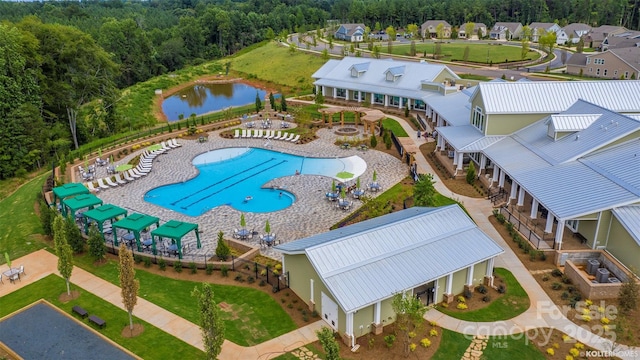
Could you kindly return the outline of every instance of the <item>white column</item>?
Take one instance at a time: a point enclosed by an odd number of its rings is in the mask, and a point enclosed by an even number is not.
[[[499,177],[499,181],[498,185],[501,189],[502,188],[504,187],[505,177],[506,176],[504,170],[501,170],[500,173]]]
[[[554,216],[549,211],[547,214],[547,218],[545,228],[545,233],[551,233],[553,225],[554,220]]]
[[[313,303],[315,303],[314,298],[314,279],[310,279],[310,301]]]
[[[322,90],[322,88],[318,85],[315,86],[316,92],[316,94],[319,94]]]
[[[510,193],[510,195],[509,199],[515,199],[517,194],[518,184],[514,181],[512,181]]]
[[[437,126],[444,126],[443,121],[441,117],[436,115],[437,117]]]
[[[486,166],[487,159],[485,155],[481,153],[480,164],[480,170],[485,170]]]
[[[525,194],[524,188],[521,186],[519,186],[518,200],[517,205],[519,206],[523,206],[524,202]]]
[[[380,324],[381,322],[381,302],[376,302],[374,305],[374,323],[376,324]]]
[[[322,86],[322,95],[325,96],[326,96],[326,90],[325,86]]]
[[[486,274],[484,274],[488,277],[492,277],[493,275],[494,262],[495,258],[491,258],[487,260]]]
[[[532,202],[532,206],[530,215],[531,219],[536,219],[537,217],[538,208],[539,204],[537,200],[537,199],[534,198]]]
[[[452,294],[452,287],[453,277],[453,273],[449,273],[447,276],[446,285],[446,289],[445,293],[448,294]]]
[[[557,228],[555,237],[557,246],[557,250],[561,250],[562,240],[563,242],[563,236],[565,225],[565,221],[563,220],[558,220]]]
[[[347,89],[345,89],[345,100],[350,100],[349,95],[349,90]]]
[[[401,97],[399,97],[399,109],[403,109],[403,98]]]
[[[333,90],[333,98],[335,99],[337,96],[337,88],[334,87]]]
[[[345,333],[351,337],[351,347],[355,347],[355,338],[353,330],[353,312],[350,312],[346,314],[346,324]]]
[[[462,170],[463,166],[463,161],[464,153],[461,152],[457,154],[458,156],[457,168],[458,170]]]
[[[438,134],[437,137],[437,149],[444,150],[444,146],[445,147],[442,135]]]
[[[412,109],[412,99],[408,98],[410,99],[407,99],[407,104],[410,110]]]
[[[384,106],[387,107],[389,103],[389,97],[388,95],[384,95]]]
[[[495,163],[494,166],[494,170],[493,172],[492,183],[497,182],[499,178],[499,175],[501,171],[499,167],[495,166]]]
[[[357,102],[360,103],[361,101],[362,96],[362,92],[360,91],[358,91],[358,98]]]
[[[454,151],[453,161],[453,165],[457,165],[458,161],[458,155],[457,151]]]
[[[471,285],[473,284],[474,266],[475,265],[472,265],[467,268],[467,279],[466,283],[467,285]]]

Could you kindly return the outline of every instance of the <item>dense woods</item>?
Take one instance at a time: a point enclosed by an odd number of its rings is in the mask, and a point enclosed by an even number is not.
[[[98,138],[129,130],[118,111],[119,90],[158,75],[232,54],[252,44],[294,32],[312,31],[325,26],[328,20],[364,23],[374,29],[376,23],[383,28],[393,26],[398,28],[432,19],[444,19],[456,27],[467,21],[486,23],[490,27],[495,21],[518,21],[525,24],[534,21],[558,21],[561,25],[572,22],[623,25],[630,29],[639,29],[638,0],[447,0],[218,0],[154,0],[145,2],[111,0],[107,1],[41,2],[0,2],[0,139],[0,179],[19,175],[62,159],[68,151]],[[89,116],[79,116],[80,108],[90,107]]]

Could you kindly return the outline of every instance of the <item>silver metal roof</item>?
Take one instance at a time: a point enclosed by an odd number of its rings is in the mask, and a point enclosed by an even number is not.
[[[463,90],[450,95],[436,96],[429,97],[426,102],[433,109],[451,126],[455,126],[468,125],[470,122],[470,112],[471,114],[469,99],[470,93]]]
[[[348,235],[339,235],[325,236],[335,231],[312,237],[316,240],[303,239],[298,241],[315,244],[305,249],[308,259],[324,283],[345,312],[351,312],[388,298],[401,291],[415,287],[498,255],[504,251],[492,239],[482,232],[457,204],[438,208],[413,208],[380,217],[369,223],[371,229],[365,229],[358,223],[359,231],[353,232],[344,228]],[[385,217],[392,216],[395,221],[389,223]],[[280,249],[285,248],[285,244],[275,248]],[[324,237],[324,241],[320,241],[320,236]]]
[[[484,134],[478,129],[472,125],[468,124],[469,125],[436,127],[435,129],[439,135],[442,135],[446,142],[450,145],[457,151],[461,151],[465,147],[483,138]]]
[[[557,131],[579,131],[584,129],[591,125],[595,120],[601,116],[601,114],[554,114],[556,115],[551,115],[549,121],[553,124],[553,128]]]
[[[640,138],[639,138],[593,154],[578,160],[582,163],[619,185],[638,196],[640,201]]]
[[[627,206],[615,208],[612,211],[614,215],[620,222],[627,231],[640,246],[640,205],[633,205],[631,206]]]
[[[612,80],[610,81],[551,81],[513,82],[491,82],[479,83],[472,99],[476,96],[482,96],[486,114],[558,113],[567,109],[579,98],[617,112],[640,112],[640,80]]]

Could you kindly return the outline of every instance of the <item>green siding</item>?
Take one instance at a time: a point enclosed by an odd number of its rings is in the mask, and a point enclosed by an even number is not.
[[[446,288],[446,276],[438,279],[437,283],[437,287],[434,299],[435,303],[439,303],[443,301],[444,300],[443,296]]]
[[[607,243],[607,239],[609,236],[609,225],[611,222],[613,215],[610,210],[606,210],[601,213],[600,221],[600,225],[597,237],[596,249],[599,246],[605,246]]]
[[[454,273],[453,278],[452,294],[459,294],[463,293],[464,289],[464,285],[466,284],[467,271],[468,270],[464,269]]]
[[[628,267],[633,268],[640,268],[640,257],[637,255],[640,249],[640,248],[636,242],[618,220],[614,216],[611,222],[611,226],[609,236],[609,240],[607,245],[607,249],[611,254]]]
[[[489,115],[485,115],[486,126],[485,135],[508,135],[529,125],[547,116],[549,114],[491,114]]]
[[[483,262],[476,264],[474,267],[473,283],[474,285],[478,285],[483,284],[484,278],[486,274],[487,265],[487,261],[483,261]]]
[[[320,299],[319,286],[323,286],[315,271],[305,255],[284,255],[283,260],[285,270],[289,271],[289,279],[290,287],[303,301],[309,305],[311,293],[310,286],[310,279],[314,279],[315,301],[316,305],[319,305]]]
[[[592,220],[580,220],[578,226],[578,232],[582,235],[587,239],[587,245],[591,247],[593,246],[593,242],[595,238],[595,234],[598,221]]]

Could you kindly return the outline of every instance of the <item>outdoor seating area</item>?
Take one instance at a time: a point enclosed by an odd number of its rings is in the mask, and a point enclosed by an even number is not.
[[[278,140],[296,143],[299,141],[301,135],[297,134],[272,130],[256,130],[236,129],[234,133],[234,138],[241,138],[243,139],[254,138],[272,140]]]
[[[4,284],[3,278],[4,278],[8,279],[10,283],[14,283],[17,281],[21,281],[21,276],[25,276],[26,275],[24,265],[20,265],[19,267],[10,267],[7,270],[3,271],[0,277],[0,283]]]

